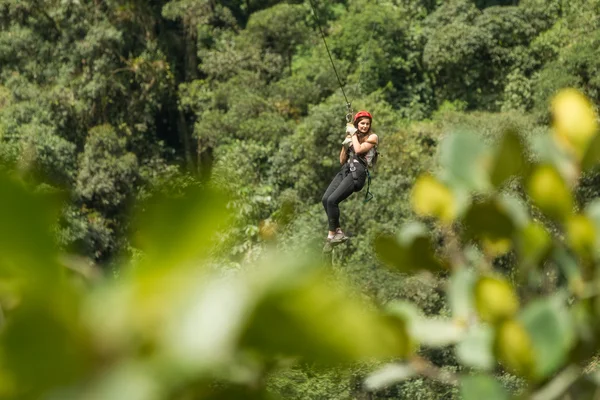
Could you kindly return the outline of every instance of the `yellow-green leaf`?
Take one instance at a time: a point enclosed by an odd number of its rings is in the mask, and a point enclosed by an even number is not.
[[[490,178],[491,182],[495,187],[499,187],[508,179],[523,172],[527,166],[527,161],[525,157],[524,147],[521,139],[517,132],[513,130],[507,130],[504,134],[500,142],[494,159],[494,163],[491,170]]]
[[[418,215],[434,217],[439,219],[445,223],[450,223],[455,219],[457,212],[457,206],[455,198],[449,188],[430,175],[424,175],[418,178],[413,188],[411,200],[413,209]]]
[[[510,371],[520,376],[528,378],[534,376],[534,367],[535,363],[534,354],[532,347],[532,339],[522,323],[513,319],[505,320],[497,327],[494,343],[495,354],[498,360]]]
[[[598,125],[595,113],[589,100],[581,93],[574,89],[564,89],[557,94],[552,101],[552,109],[554,120],[555,139],[559,145],[569,152],[573,153],[578,159],[582,159],[586,151],[590,141],[597,131]]]
[[[528,194],[536,205],[546,214],[551,217],[558,220],[562,220],[572,213],[573,207],[573,201],[571,192],[565,181],[561,176],[556,169],[549,165],[541,165],[536,168],[529,177],[527,185],[527,190]]]
[[[474,291],[476,308],[481,319],[486,322],[497,323],[505,319],[509,319],[515,315],[519,308],[519,301],[517,296],[510,284],[506,280],[499,278],[486,276],[488,277],[481,277],[475,284]]]
[[[591,257],[596,247],[596,242],[597,236],[596,229],[592,221],[588,217],[578,214],[580,215],[574,215],[569,217],[566,222],[566,231],[567,241],[570,247],[581,256],[587,257]]]

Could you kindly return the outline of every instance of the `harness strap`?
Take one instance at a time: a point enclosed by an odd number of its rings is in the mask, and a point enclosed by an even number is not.
[[[354,183],[354,191],[358,191],[358,178],[356,170],[356,168],[354,160],[355,159],[353,155],[352,154],[349,158],[348,162],[349,166],[349,169],[352,175]]]
[[[372,178],[368,168],[368,165],[361,160],[359,156],[358,158],[355,153],[351,152],[349,155],[349,158],[347,162],[349,166],[349,169],[352,175],[354,183],[354,191],[358,191],[358,176],[356,171],[355,160],[356,160],[364,166],[367,174],[367,189],[363,203],[366,203],[374,198],[373,194],[370,191],[370,186]]]
[[[365,195],[364,203],[366,203],[371,200],[372,200],[374,196],[373,195],[370,191],[371,177],[368,167],[366,170],[367,174],[367,191]]]

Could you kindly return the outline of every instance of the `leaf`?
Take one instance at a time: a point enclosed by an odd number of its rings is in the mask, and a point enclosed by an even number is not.
[[[462,267],[451,276],[448,285],[448,299],[453,318],[457,321],[466,324],[469,320],[474,311],[474,305],[473,288],[475,281],[475,276],[473,272],[466,267]]]
[[[409,365],[405,364],[388,364],[369,375],[365,380],[365,388],[370,391],[377,391],[411,378],[416,375],[416,371]]]
[[[409,329],[412,337],[419,343],[425,346],[434,348],[439,347],[444,347],[452,344],[456,344],[464,338],[466,331],[465,326],[452,320],[437,318],[417,318],[409,323]]]
[[[576,214],[568,217],[565,223],[567,244],[569,244],[570,248],[585,259],[590,259],[595,250],[598,237],[595,225],[591,219],[584,215]]]
[[[404,225],[397,237],[389,235],[383,235],[376,238],[374,244],[374,248],[376,253],[381,260],[389,266],[403,272],[414,272],[422,269],[432,271],[438,271],[445,268],[444,263],[439,260],[435,255],[434,248],[423,225],[415,223]]]
[[[467,235],[472,238],[481,238],[485,237],[493,239],[511,238],[516,226],[505,210],[497,201],[492,199],[481,202],[472,204],[466,214],[464,219]]]
[[[519,299],[514,289],[510,283],[502,277],[490,276],[482,276],[476,282],[474,288],[475,305],[478,313],[481,320],[489,323],[496,324],[501,321],[513,317],[519,309]]]
[[[564,305],[564,295],[560,294],[548,298],[536,300],[528,304],[519,317],[531,337],[535,360],[535,378],[544,379],[555,372],[564,365],[575,340],[575,334],[572,321],[568,311]]]
[[[552,218],[561,221],[573,212],[573,201],[571,192],[565,181],[556,169],[549,165],[537,166],[527,180],[527,192],[533,201],[540,209],[543,212]]]
[[[444,223],[450,223],[455,219],[457,212],[456,198],[447,187],[433,177],[428,175],[423,175],[418,178],[412,190],[411,196],[412,208],[418,215],[435,217]]]
[[[591,140],[582,158],[581,167],[583,171],[587,171],[591,170],[597,166],[600,160],[600,135],[596,134]]]
[[[479,324],[470,328],[464,338],[456,347],[456,354],[458,359],[463,365],[484,370],[491,370],[495,365],[496,360],[493,353],[494,331],[490,325]]]
[[[520,376],[530,379],[535,376],[535,361],[534,352],[532,348],[532,339],[522,323],[514,319],[506,319],[499,322],[495,327],[496,331],[494,339],[494,353],[499,362],[505,366],[509,371]]]
[[[2,227],[0,231],[0,276],[21,279],[29,285],[35,285],[35,291],[47,291],[56,289],[62,271],[59,266],[57,260],[58,255],[50,229],[58,222],[58,208],[59,204],[56,198],[48,196],[35,195],[27,190],[23,184],[0,173],[0,219]]]
[[[489,159],[490,157],[489,150],[483,143],[480,138],[470,133],[457,133],[448,137],[441,143],[439,160],[441,169],[441,177],[443,181],[458,189],[463,189],[483,192],[488,190],[491,186],[488,177]]]
[[[564,247],[555,247],[552,253],[552,257],[569,283],[569,288],[573,293],[582,294],[584,284],[581,267],[571,253],[569,253]]]
[[[531,400],[554,400],[562,397],[565,391],[579,379],[582,377],[582,371],[578,366],[571,365],[558,374],[548,383],[543,387],[531,395]],[[590,382],[586,382],[586,380],[581,379],[574,392],[570,393],[568,397],[573,396],[577,399],[584,399],[589,398],[590,400],[596,397],[595,394],[597,387]]]
[[[538,265],[547,255],[552,245],[552,240],[549,233],[546,230],[543,225],[538,222],[532,222],[519,231],[517,238],[517,246],[520,258],[523,264],[526,268],[530,266]]]
[[[423,314],[417,307],[410,303],[403,301],[394,301],[386,306],[387,313],[396,317],[405,322],[411,338],[418,343],[430,347],[442,347],[459,342],[464,337],[466,329],[464,324],[452,320],[440,318],[427,318]]]
[[[597,132],[598,128],[597,118],[592,105],[587,97],[577,90],[572,88],[568,88],[560,91],[552,100],[552,108],[555,134],[554,132],[555,139],[559,145],[568,151],[574,153],[578,159],[582,159],[588,147],[590,141]]]
[[[61,310],[60,306],[50,301],[44,303],[28,301],[13,312],[1,338],[3,353],[1,364],[8,369],[18,389],[27,392],[30,398],[41,398],[43,393],[50,388],[71,385],[82,379],[88,371],[92,361],[90,352],[83,337],[84,333],[77,324],[76,317],[75,310]]]
[[[75,400],[78,398],[84,398],[92,400],[101,400],[105,399],[120,400],[158,400],[167,397],[156,372],[147,364],[132,360],[127,360],[115,365],[86,388],[84,390],[84,394],[78,393],[72,397],[65,394],[64,400]]]
[[[525,151],[522,140],[516,131],[512,130],[508,130],[504,134],[498,146],[498,149],[495,155],[494,163],[491,170],[490,177],[491,183],[497,188],[501,186],[508,179],[523,172],[527,165],[527,161],[525,157]]]
[[[480,375],[478,376],[466,376],[461,379],[461,399],[464,400],[509,400],[509,395],[499,382],[487,375]]]
[[[515,225],[512,219],[502,205],[494,199],[488,199],[484,201],[472,204],[464,216],[465,234],[468,238],[478,240],[483,246],[487,252],[494,254],[502,254],[510,250],[512,243],[511,238],[515,229]]]
[[[530,221],[529,212],[526,205],[522,199],[513,194],[508,194],[502,193],[497,198],[499,208],[503,210],[512,220],[516,227],[521,227],[526,226]]]
[[[254,309],[243,332],[241,342],[244,347],[257,350],[266,355],[280,355],[301,356],[306,360],[326,364],[347,361],[356,361],[374,357],[407,357],[412,351],[412,343],[405,322],[399,318],[392,319],[353,299],[347,290],[334,286],[331,278],[315,265],[307,265],[295,259],[294,262],[279,260],[280,262],[264,269],[264,273],[254,278],[263,292]]]
[[[158,196],[152,199],[145,205],[139,209],[136,218],[136,240],[145,253],[141,268],[135,270],[170,268],[195,261],[207,254],[217,239],[217,229],[224,227],[228,219],[227,202],[224,195],[208,187],[193,187],[180,196]]]
[[[596,232],[600,232],[600,200],[594,200],[587,205],[583,213],[593,222]],[[600,248],[600,235],[596,235],[596,248]]]
[[[163,345],[170,357],[176,360],[178,364],[192,371],[204,371],[222,365],[233,358],[241,335],[247,324],[261,295],[260,291],[252,290],[246,281],[249,277],[239,276],[234,276],[222,279],[216,276],[205,276],[203,284],[197,286],[195,291],[188,287],[188,296],[182,307],[170,312],[165,319],[171,323],[166,326]]]

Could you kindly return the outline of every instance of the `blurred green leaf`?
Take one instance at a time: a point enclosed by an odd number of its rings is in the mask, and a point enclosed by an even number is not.
[[[530,379],[535,376],[535,354],[532,348],[532,338],[520,321],[513,319],[505,319],[498,322],[495,327],[494,348],[494,353],[498,361],[513,374]]]
[[[469,328],[465,337],[456,347],[456,354],[458,359],[463,365],[483,370],[491,370],[495,365],[495,358],[493,353],[494,331],[490,325],[479,324]]]
[[[479,191],[487,191],[490,187],[490,183],[488,177],[488,169],[490,155],[489,150],[483,143],[481,139],[475,135],[470,133],[458,133],[449,136],[441,143],[439,161],[442,180],[450,184],[450,186],[460,189]]]
[[[573,200],[571,192],[564,179],[554,167],[550,165],[541,165],[536,167],[528,178],[527,183],[527,192],[533,201],[540,209],[543,212],[552,218],[561,221],[573,212]]]
[[[596,245],[598,238],[597,229],[594,222],[585,215],[579,214],[575,214],[568,217],[565,222],[566,240],[570,248],[585,260],[590,260],[596,249]]]
[[[583,156],[581,163],[581,167],[583,171],[587,171],[592,169],[597,166],[600,159],[600,134],[596,134],[590,142]]]
[[[410,302],[402,300],[395,300],[385,305],[385,310],[387,314],[395,316],[400,318],[409,323],[413,320],[422,316],[423,312],[414,304]]]
[[[79,398],[84,398],[90,400],[103,400],[107,399],[118,400],[159,400],[165,398],[165,389],[156,378],[157,371],[149,364],[132,360],[125,360],[113,366],[100,376],[83,390],[83,394],[79,392],[73,395],[69,396],[69,392],[62,394],[61,398],[65,400],[75,400]]]
[[[250,276],[242,275],[223,278],[213,275],[197,276],[195,285],[180,286],[180,291],[186,291],[186,296],[176,303],[167,303],[168,308],[164,312],[166,325],[163,329],[167,333],[160,336],[166,355],[176,363],[189,371],[204,373],[212,368],[220,367],[234,358],[242,333],[253,313],[257,303],[265,294],[262,288],[251,288]],[[170,312],[169,308],[176,308]]]
[[[40,398],[45,391],[53,387],[74,384],[88,374],[92,359],[92,355],[85,338],[85,333],[79,326],[76,320],[75,310],[69,310],[59,307],[56,299],[52,302],[30,302],[23,304],[11,314],[11,318],[1,336],[2,350],[1,364],[8,369],[18,388],[24,397]]]
[[[527,161],[525,157],[525,149],[520,135],[515,130],[508,130],[503,135],[496,152],[490,176],[491,183],[497,188],[501,186],[508,179],[523,172],[527,165]]]
[[[406,380],[416,375],[416,371],[409,365],[405,364],[388,364],[372,373],[366,378],[364,383],[367,390],[374,391],[380,390],[387,387]]]
[[[530,396],[531,400],[553,400],[566,397],[571,397],[580,400],[592,400],[596,398],[597,386],[583,378],[582,380],[582,373],[581,368],[573,365],[570,365],[555,376],[539,390]],[[566,390],[578,380],[579,378],[580,382],[575,391],[570,392],[568,396],[563,396]]]
[[[409,329],[412,337],[419,343],[425,346],[434,348],[439,347],[443,347],[460,342],[464,338],[466,331],[466,326],[452,320],[437,318],[418,318],[410,322]]]
[[[478,376],[466,376],[461,379],[461,399],[466,400],[509,400],[509,395],[499,382],[490,376],[484,375],[480,375]]]
[[[288,262],[266,269],[274,278],[267,278],[264,295],[259,301],[242,336],[242,345],[259,350],[264,354],[301,356],[305,359],[327,364],[343,361],[355,361],[373,357],[407,357],[412,350],[411,340],[405,322],[398,318],[392,319],[367,306],[356,301],[343,289],[332,285],[331,278],[318,269],[300,263],[293,265]]]
[[[512,245],[511,238],[515,228],[515,223],[502,204],[495,199],[488,199],[481,202],[473,203],[466,213],[464,218],[465,232],[467,238],[478,240],[484,247],[489,252],[496,254],[502,254],[509,250]]]
[[[569,283],[570,288],[574,293],[582,294],[583,286],[583,280],[582,271],[577,261],[572,254],[568,252],[563,246],[556,246],[552,252],[552,257],[563,274]]]
[[[145,205],[141,207],[137,215],[135,237],[140,246],[145,252],[143,263],[144,267],[159,268],[171,268],[175,266],[196,261],[207,253],[215,243],[217,238],[217,229],[225,227],[228,221],[227,200],[224,195],[208,187],[191,187],[183,195],[174,197],[158,196],[153,198]]]
[[[428,234],[423,225],[416,223],[411,223],[403,226],[396,238],[390,235],[383,235],[376,238],[374,242],[374,248],[376,253],[381,260],[389,266],[403,272],[414,272],[422,269],[435,272],[444,269],[444,263],[435,256],[434,248]]]
[[[600,200],[593,200],[585,207],[584,214],[593,222],[596,232],[600,232]],[[596,235],[596,248],[600,249],[600,235]],[[597,253],[600,252],[600,250],[597,249]]]
[[[535,362],[535,378],[543,379],[557,371],[564,363],[574,343],[575,337],[573,322],[564,304],[565,296],[560,293],[551,297],[533,301],[523,310],[519,318],[523,323],[532,340]]]
[[[448,285],[448,299],[453,318],[456,320],[466,324],[474,312],[474,307],[473,288],[476,278],[473,272],[466,267],[463,267],[459,269],[450,277]]]
[[[523,227],[527,225],[530,221],[530,217],[529,212],[527,206],[521,198],[513,194],[501,193],[497,198],[498,204],[501,209],[509,216],[517,227]]]
[[[57,261],[58,254],[50,229],[58,223],[58,199],[47,195],[35,195],[26,189],[23,184],[0,173],[0,219],[2,226],[0,230],[0,276],[25,279],[28,285],[37,283],[36,290],[53,290],[62,272]]]
[[[411,201],[413,210],[420,216],[428,216],[435,217],[444,223],[449,224],[455,219],[458,210],[456,197],[447,186],[440,182],[435,178],[427,174],[419,177],[413,187],[411,194]]]
[[[467,237],[476,238],[505,239],[510,238],[513,233],[515,228],[515,224],[506,211],[495,199],[490,199],[485,201],[472,204],[466,214],[464,219]]]
[[[428,318],[413,304],[403,301],[395,301],[385,306],[388,314],[398,317],[405,322],[412,339],[419,344],[430,347],[442,347],[459,342],[465,336],[465,324],[459,321],[441,318]]]
[[[513,285],[501,276],[488,276],[480,276],[474,286],[475,305],[479,316],[481,320],[489,323],[496,324],[506,319],[510,319],[516,314],[519,309],[519,299]]]
[[[517,246],[520,258],[524,267],[538,265],[549,252],[552,242],[550,235],[546,230],[543,225],[538,222],[532,222],[519,231],[517,238]]]

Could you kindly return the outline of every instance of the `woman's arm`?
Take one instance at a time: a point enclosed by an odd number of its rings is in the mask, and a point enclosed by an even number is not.
[[[345,147],[343,145],[340,154],[340,164],[342,165],[346,163],[348,158],[348,155]]]
[[[368,152],[370,149],[378,143],[378,136],[375,134],[370,134],[366,141],[361,144],[358,139],[357,134],[353,134],[352,139],[353,147],[356,154],[360,154]]]

